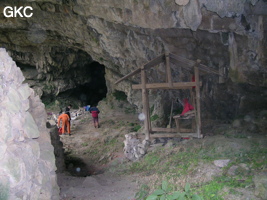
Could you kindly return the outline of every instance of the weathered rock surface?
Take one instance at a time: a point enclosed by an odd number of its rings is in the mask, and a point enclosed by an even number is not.
[[[244,111],[240,107],[242,103],[255,104],[266,101],[266,59],[267,3],[263,0],[252,0],[248,1],[238,0],[233,1],[205,0],[178,1],[172,0],[161,1],[157,0],[135,1],[110,1],[100,0],[96,1],[82,0],[72,1],[50,0],[21,1],[19,5],[29,5],[33,7],[33,16],[29,18],[6,18],[2,15],[0,19],[0,45],[7,49],[14,60],[22,67],[28,83],[40,95],[50,95],[54,96],[83,84],[87,84],[94,75],[87,73],[86,68],[92,67],[92,62],[96,61],[105,66],[105,74],[108,93],[120,90],[125,92],[129,102],[141,108],[140,92],[131,90],[131,83],[140,81],[138,76],[114,86],[115,81],[162,53],[169,51],[192,60],[201,59],[202,63],[225,74],[228,81],[213,75],[203,76],[202,103],[207,112],[202,112],[209,116],[223,118],[230,118]],[[172,95],[154,91],[149,94],[156,100],[150,103],[155,108],[152,114],[165,115],[169,112],[169,100]],[[149,70],[149,81],[159,82],[165,80],[164,71],[160,65],[157,70]],[[181,70],[179,66],[172,66],[173,75],[180,81],[186,79],[186,73]],[[1,1],[0,7],[17,5],[18,1]],[[251,87],[251,90],[242,90],[241,82],[246,87]],[[179,92],[174,95],[183,98],[186,94]],[[257,96],[257,103],[253,95]]]
[[[46,113],[43,104],[40,99],[28,85],[22,83],[24,79],[23,75],[20,69],[10,57],[5,50],[0,48],[0,103],[0,122],[1,126],[0,143],[0,199],[38,199],[42,200],[53,199],[59,199],[59,188],[57,184],[55,170],[55,159],[49,133],[46,128]]]

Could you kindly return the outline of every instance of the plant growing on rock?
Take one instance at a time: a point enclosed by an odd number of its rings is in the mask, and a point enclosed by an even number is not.
[[[183,192],[176,191],[172,191],[172,187],[169,185],[167,181],[163,181],[160,189],[159,189],[155,191],[145,199],[148,200],[202,200],[204,199],[196,194],[193,194],[191,190],[190,189],[190,185],[188,182],[185,186],[185,188]]]

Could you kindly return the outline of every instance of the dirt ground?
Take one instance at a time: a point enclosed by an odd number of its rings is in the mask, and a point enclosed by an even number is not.
[[[107,138],[107,136],[103,137],[103,135],[108,135],[112,137],[117,134],[121,136],[128,133],[124,126],[125,123],[137,123],[137,115],[125,115],[121,113],[100,113],[99,122],[100,120],[100,128],[94,128],[91,116],[89,112],[85,112],[84,114],[71,121],[71,130],[72,134],[71,136],[65,135],[60,135],[60,140],[62,141],[65,152],[71,152],[71,154],[82,160],[80,164],[71,164],[67,166],[67,172],[58,174],[58,183],[61,190],[60,194],[61,200],[68,200],[72,199],[79,200],[134,200],[134,197],[137,191],[138,186],[136,176],[132,175],[119,175],[112,171],[112,167],[116,167],[116,165],[125,162],[125,158],[123,152],[123,143],[119,149],[116,152],[109,155],[105,155],[101,158],[99,158],[98,163],[92,163],[92,155],[86,151],[93,142],[100,138]],[[102,165],[99,164],[101,159],[105,159],[109,162]]]
[[[61,200],[135,200],[135,195],[139,190],[141,185],[145,183],[153,188],[151,180],[157,178],[152,175],[146,177],[135,174],[126,174],[120,175],[118,168],[130,162],[125,157],[123,151],[125,135],[133,131],[134,126],[140,124],[137,114],[125,114],[125,112],[118,112],[108,109],[103,109],[100,115],[100,128],[96,129],[93,125],[90,113],[86,112],[71,121],[72,136],[64,135],[60,136],[66,155],[72,156],[66,165],[66,172],[58,174],[58,184],[61,190],[60,194]],[[233,129],[231,124],[213,124],[210,122],[205,125],[205,137],[200,140],[183,141],[172,151],[180,151],[184,148],[202,147],[207,150],[206,154],[215,153],[226,152],[226,155],[239,152],[243,149],[249,148],[250,144],[256,142],[266,147],[266,135],[256,135],[249,132],[248,133],[238,132],[239,129]],[[199,176],[204,179],[209,178],[212,174],[216,174],[218,169],[210,162],[208,166],[200,166],[199,170],[204,172],[191,177],[189,176],[181,177],[179,181],[188,180],[200,180]],[[234,199],[241,200],[246,196],[256,200],[253,188],[244,188],[239,191],[240,195],[229,194],[225,199],[230,200]],[[246,127],[250,128],[252,126],[247,123]],[[239,126],[242,130],[244,126]]]

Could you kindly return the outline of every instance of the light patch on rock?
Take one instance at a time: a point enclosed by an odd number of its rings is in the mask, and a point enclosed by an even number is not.
[[[189,0],[175,0],[175,3],[181,6],[187,5],[189,2]]]
[[[225,159],[227,160],[214,160],[214,163],[216,166],[221,168],[227,166],[230,161],[230,159]]]

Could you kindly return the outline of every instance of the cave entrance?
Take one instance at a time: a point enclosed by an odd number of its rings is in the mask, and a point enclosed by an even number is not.
[[[91,63],[84,66],[84,71],[87,75],[87,80],[85,80],[83,84],[76,84],[76,87],[60,93],[58,94],[57,99],[63,99],[66,104],[73,104],[79,106],[93,105],[97,105],[99,101],[106,97],[107,91],[107,89],[105,77],[105,66],[95,61]],[[79,80],[74,80],[75,82],[79,82]]]

